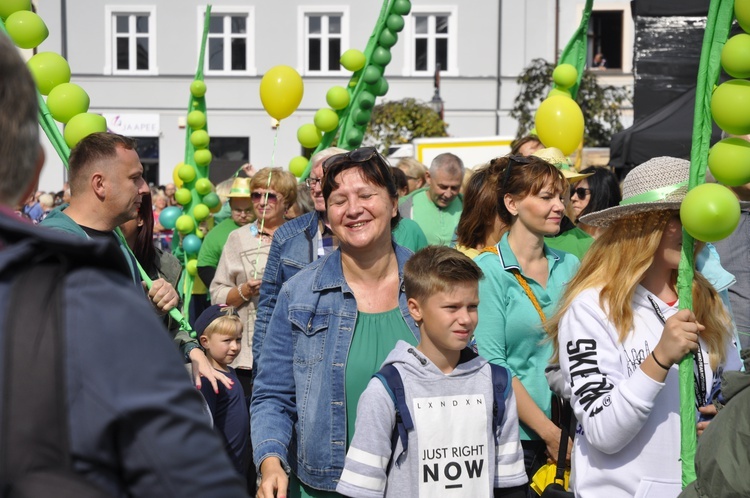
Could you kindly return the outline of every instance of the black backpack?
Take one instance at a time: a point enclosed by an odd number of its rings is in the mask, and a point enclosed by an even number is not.
[[[117,249],[107,244],[69,244],[43,236],[37,239],[32,235],[32,244],[36,243],[38,251],[32,261],[18,262],[11,286],[3,336],[3,356],[2,411],[0,415],[0,479],[3,497],[24,498],[51,496],[62,498],[104,498],[110,495],[72,470],[68,429],[65,340],[64,333],[63,285],[70,270],[84,266],[100,267],[123,271]],[[2,232],[5,243],[16,236],[24,234]]]

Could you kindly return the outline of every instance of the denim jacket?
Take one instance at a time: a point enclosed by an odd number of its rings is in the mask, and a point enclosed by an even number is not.
[[[357,317],[357,302],[343,275],[340,249],[308,266],[283,285],[264,340],[254,387],[251,408],[251,425],[254,459],[258,468],[264,459],[271,456],[279,457],[286,469],[290,468],[303,483],[318,489],[334,491],[344,466],[346,453],[347,423],[345,399],[345,376],[347,357]],[[409,250],[394,244],[400,280],[399,293],[399,308],[415,336],[419,339],[419,330],[408,312],[403,282],[403,266],[412,254]]]
[[[277,298],[283,284],[316,258],[315,238],[318,231],[319,214],[316,210],[289,221],[280,226],[274,234],[261,284],[253,337],[252,350],[254,361],[257,365],[262,352],[262,345],[271,316],[276,305]]]

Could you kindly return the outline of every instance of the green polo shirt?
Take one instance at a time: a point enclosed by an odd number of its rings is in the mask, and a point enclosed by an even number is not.
[[[441,245],[450,246],[453,239],[455,230],[460,218],[463,206],[462,195],[457,195],[449,205],[441,209],[430,199],[426,187],[415,191],[400,200],[400,210],[403,217],[414,220],[423,231],[429,245]]]
[[[484,273],[484,277],[479,283],[479,321],[475,334],[479,353],[489,361],[507,367],[519,379],[537,405],[549,417],[551,413],[551,393],[544,372],[552,354],[553,346],[546,338],[538,312],[512,272],[520,266],[508,243],[508,233],[505,233],[497,246],[499,254],[485,252],[473,259]],[[537,300],[548,318],[554,314],[565,286],[573,277],[579,266],[579,259],[570,254],[553,250],[545,245],[544,250],[549,270],[547,287],[543,288],[539,283],[524,275]],[[521,440],[540,439],[537,435],[524,424],[520,422]]]

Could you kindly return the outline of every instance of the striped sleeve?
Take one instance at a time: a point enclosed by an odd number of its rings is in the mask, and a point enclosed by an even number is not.
[[[526,484],[528,481],[525,470],[523,454],[520,440],[518,416],[515,396],[511,388],[509,395],[505,401],[505,413],[502,425],[497,429],[500,433],[497,439],[495,451],[495,460],[496,464],[494,484],[494,488],[506,488]]]
[[[359,401],[354,436],[346,457],[344,469],[336,489],[338,493],[346,496],[360,498],[382,498],[385,494],[388,464],[391,456],[391,438],[395,424],[395,411],[393,402],[380,381],[372,378]]]

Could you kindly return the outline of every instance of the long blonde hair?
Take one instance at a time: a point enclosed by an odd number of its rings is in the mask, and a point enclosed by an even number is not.
[[[554,347],[553,361],[557,361],[559,354],[559,324],[574,299],[583,291],[590,288],[600,288],[599,304],[619,333],[619,341],[623,342],[633,329],[633,316],[632,301],[636,288],[653,262],[655,253],[670,218],[675,215],[676,211],[658,211],[633,215],[613,222],[590,247],[576,275],[569,283],[560,301],[560,307],[556,314],[544,324]],[[706,279],[696,271],[692,288],[694,313],[698,322],[707,327],[700,335],[707,345],[710,357],[710,364],[714,370],[725,358],[725,341],[730,340],[731,321],[717,293]],[[672,276],[675,285],[677,274],[676,269]]]

